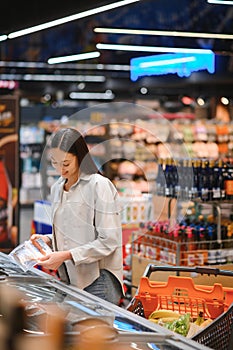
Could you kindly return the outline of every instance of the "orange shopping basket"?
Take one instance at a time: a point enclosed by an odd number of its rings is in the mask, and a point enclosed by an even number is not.
[[[127,307],[127,310],[146,318],[155,310],[162,309],[177,311],[181,314],[188,313],[194,318],[198,317],[199,313],[202,312],[205,318],[215,319],[216,318],[228,309],[233,302],[233,288],[223,287],[221,283],[215,283],[212,285],[195,285],[192,277],[188,276],[180,276],[181,272],[192,274],[201,274],[220,276],[233,276],[233,271],[221,270],[216,268],[202,267],[165,266],[157,266],[149,263],[143,275],[140,280],[140,283],[135,295]],[[175,272],[177,275],[169,275],[167,282],[158,281],[158,282],[149,280],[151,272],[162,271]]]

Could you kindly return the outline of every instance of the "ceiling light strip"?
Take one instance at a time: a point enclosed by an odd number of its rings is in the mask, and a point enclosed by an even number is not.
[[[7,35],[0,35],[0,42],[3,41],[7,40]]]
[[[99,33],[113,34],[142,35],[164,36],[181,37],[189,37],[202,38],[232,40],[233,38],[233,34],[208,33],[186,32],[175,31],[153,30],[136,29],[118,28],[106,28],[96,27],[98,28],[94,28],[94,32]]]
[[[107,91],[103,93],[97,92],[71,92],[69,95],[70,98],[73,99],[86,99],[111,100],[115,98],[115,95],[111,92],[113,91]]]
[[[125,45],[117,44],[106,44],[98,43],[96,46],[97,49],[102,50],[116,50],[123,51],[152,52],[157,52],[178,53],[212,53],[212,51],[207,49],[203,49],[185,48],[164,47],[148,46]]]
[[[120,7],[134,3],[139,1],[141,0],[121,0],[123,1],[119,1],[106,5],[102,6],[89,10],[72,15],[68,16],[41,24],[33,26],[28,28],[13,32],[8,35],[8,39],[12,39],[21,36],[29,34],[36,32],[53,27],[66,23],[93,15],[100,13]]]
[[[49,63],[47,64],[55,64],[68,62],[81,60],[90,59],[96,58],[100,56],[100,53],[97,51],[93,51],[95,52],[90,52],[79,54],[72,55],[66,56],[57,57],[49,58],[47,62]]]
[[[69,69],[75,69],[86,70],[84,69],[93,70],[102,70],[127,71],[131,70],[129,65],[117,64],[83,64],[77,63],[79,64],[74,64],[70,63],[72,64],[57,64],[60,66],[56,66],[56,68]],[[49,66],[47,63],[41,62],[30,62],[18,61],[20,62],[14,61],[0,61],[0,67],[5,67],[26,68],[45,69],[43,68],[50,69],[54,69],[54,67],[50,64]]]
[[[233,5],[233,1],[229,1],[217,0],[208,0],[206,1],[210,4],[214,4],[227,5]]]
[[[107,81],[105,76],[89,75],[68,75],[58,74],[54,75],[44,74],[0,74],[0,79],[5,80],[13,80],[34,81],[47,81],[68,82],[95,82],[99,83]]]

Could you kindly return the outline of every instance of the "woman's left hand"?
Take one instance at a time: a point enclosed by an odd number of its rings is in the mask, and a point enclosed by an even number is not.
[[[58,251],[45,255],[47,256],[44,256],[39,259],[38,260],[38,264],[42,266],[47,269],[56,270],[57,270],[60,265],[66,260],[70,260],[71,258],[71,253],[68,251]]]

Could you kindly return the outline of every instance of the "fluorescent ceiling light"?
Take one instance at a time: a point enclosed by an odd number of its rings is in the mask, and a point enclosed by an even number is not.
[[[229,5],[233,5],[233,1],[229,1],[217,0],[207,0],[208,3],[213,4]]]
[[[130,35],[128,34],[137,35],[149,35],[158,36],[187,37],[205,38],[220,39],[228,39],[232,40],[233,39],[233,35],[231,34],[208,33],[186,32],[174,31],[152,30],[135,29],[115,28],[96,28],[95,27],[94,32],[99,33],[120,34],[125,34]]]
[[[7,40],[7,35],[0,35],[0,42],[3,41]]]
[[[85,53],[72,55],[60,57],[49,58],[47,62],[49,63],[47,64],[55,64],[67,62],[74,61],[89,59],[96,58],[100,56],[100,53],[97,51],[93,51],[95,52],[91,52]]]
[[[113,50],[128,51],[149,52],[157,52],[178,53],[212,53],[212,51],[211,50],[187,48],[162,47],[150,46],[142,46],[130,45],[106,44],[98,43],[96,46],[97,49],[102,50]]]
[[[121,0],[123,1],[119,1],[106,5],[102,6],[89,10],[72,15],[68,16],[41,24],[33,26],[28,28],[13,32],[8,35],[8,38],[11,39],[36,32],[53,27],[66,23],[93,15],[117,8],[123,6],[140,1],[141,0]]]
[[[95,92],[71,92],[69,95],[70,98],[73,99],[97,99],[110,100],[114,99],[115,95],[113,94],[111,90],[108,90],[103,93]]]
[[[59,68],[65,69],[94,70],[104,70],[123,71],[127,71],[131,70],[129,65],[117,64],[87,64],[82,63],[82,64],[79,63],[75,64],[71,63],[69,64],[61,64],[60,63]],[[27,68],[39,68],[37,69],[43,68],[50,69],[50,70],[55,68],[43,62],[39,62],[9,61],[0,61],[0,67],[6,67]]]
[[[51,74],[0,74],[0,79],[5,80],[14,80],[35,81],[49,81],[70,82],[99,82],[97,83],[105,82],[106,78],[105,76],[91,75],[75,75]]]

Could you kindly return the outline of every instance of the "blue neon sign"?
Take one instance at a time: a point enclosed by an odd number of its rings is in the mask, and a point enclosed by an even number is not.
[[[172,74],[176,74],[180,77],[186,77],[190,76],[192,72],[203,70],[207,70],[210,74],[215,72],[215,54],[210,50],[206,50],[206,52],[200,53],[176,53],[156,55],[149,56],[136,58],[131,59],[130,64],[130,77],[132,81],[136,81],[139,77],[148,76],[159,75]]]

